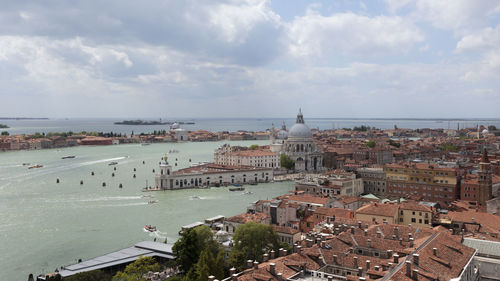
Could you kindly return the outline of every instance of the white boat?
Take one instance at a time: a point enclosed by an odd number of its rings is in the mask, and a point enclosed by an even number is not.
[[[119,163],[117,162],[113,162],[115,161],[111,162],[107,165],[111,165],[109,166],[113,165],[117,165]]]
[[[199,162],[192,162],[190,165],[190,167],[194,167],[203,165],[211,163],[207,161],[201,161]]]

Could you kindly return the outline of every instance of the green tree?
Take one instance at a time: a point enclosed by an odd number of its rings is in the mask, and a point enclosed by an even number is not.
[[[447,151],[458,151],[458,147],[455,145],[451,143],[446,143],[440,146],[441,149]]]
[[[290,170],[294,168],[294,164],[295,164],[293,160],[288,157],[289,156],[283,153],[280,157],[280,163],[281,167],[286,168],[288,170]]]
[[[224,277],[224,251],[220,248],[216,258],[214,256],[209,248],[205,248],[201,253],[197,263],[192,267],[188,273],[183,279],[185,281],[204,281],[208,280],[208,276],[212,275],[221,281]]]
[[[78,273],[74,275],[64,278],[65,281],[108,281],[112,280],[112,276],[103,272],[104,271],[98,270],[94,270],[92,271]]]
[[[143,275],[150,271],[155,272],[161,271],[161,266],[156,262],[154,258],[150,257],[140,257],[139,259],[132,263],[127,266],[124,271],[120,271],[113,277],[112,281],[140,281],[144,280]]]
[[[273,230],[271,226],[257,223],[250,222],[239,226],[238,227],[233,237],[234,244],[230,254],[230,264],[240,270],[244,268],[246,260],[252,259],[262,262],[263,254],[273,249],[279,249],[279,242],[278,235]]]
[[[183,232],[181,236],[173,246],[173,250],[177,257],[177,263],[181,271],[188,273],[193,266],[197,263],[199,258],[202,251],[207,248],[211,251],[213,255],[217,254],[219,250],[219,245],[213,238],[213,234],[207,226],[200,226],[191,230]]]
[[[395,141],[391,139],[390,138],[388,142],[389,144],[390,145],[398,148],[402,145],[400,143]]]
[[[376,142],[374,140],[370,140],[366,142],[365,145],[370,148],[374,148],[376,146]]]
[[[3,136],[9,136],[9,133],[6,131],[2,131],[1,134]]]
[[[250,151],[251,150],[254,150],[258,148],[260,146],[256,144],[253,144],[249,146]]]

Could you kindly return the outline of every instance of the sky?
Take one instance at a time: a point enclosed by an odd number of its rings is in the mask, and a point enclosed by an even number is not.
[[[371,0],[367,1],[327,0],[323,1],[289,0],[143,0],[69,1],[61,0],[31,1],[1,1],[0,18],[0,116],[15,116],[61,118],[84,117],[190,118],[249,117],[294,117],[300,107],[306,118],[500,118],[500,0]]]

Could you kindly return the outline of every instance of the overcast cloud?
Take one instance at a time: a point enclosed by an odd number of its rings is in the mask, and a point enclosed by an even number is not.
[[[300,106],[308,117],[499,117],[500,99],[500,2],[495,0],[462,0],[308,1],[225,0],[141,1],[124,0],[106,1],[50,1],[6,1],[0,11],[0,116],[95,117],[293,117]]]

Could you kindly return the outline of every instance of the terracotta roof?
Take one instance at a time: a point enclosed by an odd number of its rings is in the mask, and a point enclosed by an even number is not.
[[[244,213],[227,218],[226,221],[239,223],[242,224],[249,222],[255,222],[260,223],[264,221],[264,220],[268,218],[268,215],[264,213],[256,212],[255,214],[249,213]]]
[[[316,214],[323,215],[331,217],[335,216],[336,219],[342,217],[347,218],[351,218],[351,220],[354,216],[354,211],[347,209],[335,208],[317,207],[314,213]]]
[[[357,214],[364,214],[381,216],[392,217],[396,216],[398,211],[398,206],[397,204],[387,203],[383,204],[379,203],[373,203],[363,206],[356,211]]]
[[[283,233],[287,234],[292,235],[296,234],[300,232],[300,230],[289,227],[273,225],[273,230],[276,232]]]
[[[399,208],[405,210],[419,211],[426,212],[432,212],[431,208],[427,206],[420,204],[412,202],[404,202],[399,204]]]
[[[256,172],[260,171],[269,170],[272,168],[259,168],[251,166],[238,166],[224,165],[218,164],[211,163],[207,164],[197,166],[181,169],[173,172],[174,175],[193,174],[203,174],[224,173],[228,173],[242,171]]]
[[[468,211],[456,212],[451,211],[447,213],[449,214],[444,214],[439,217],[444,218],[449,218],[454,222],[458,222],[473,223],[473,222],[481,224],[481,232],[487,232],[496,233],[496,234],[500,233],[500,216],[492,214],[477,211],[473,210],[466,210]]]
[[[312,195],[305,194],[303,195],[289,195],[287,196],[289,201],[294,201],[304,203],[309,203],[325,205],[328,201],[329,200],[328,198],[312,196]]]

